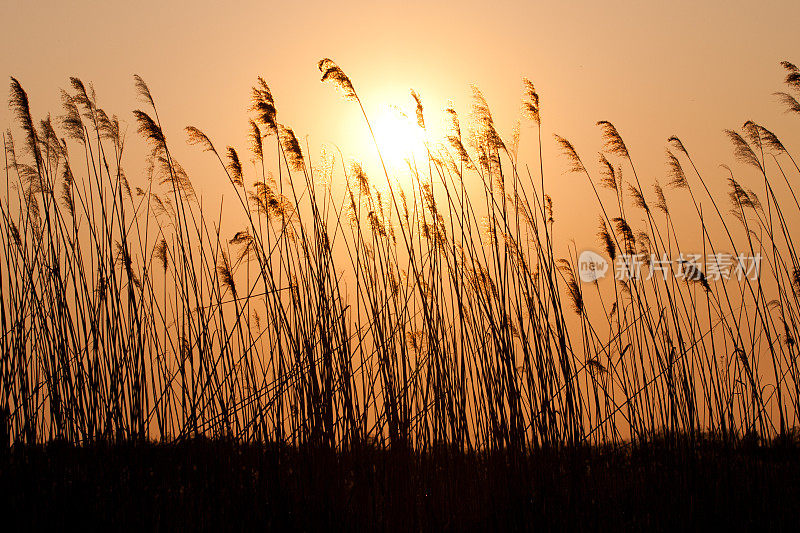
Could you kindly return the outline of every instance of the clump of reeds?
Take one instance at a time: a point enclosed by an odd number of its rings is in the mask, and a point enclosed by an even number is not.
[[[138,75],[134,83],[145,107],[132,113],[139,134],[150,146],[145,180],[132,190],[122,168],[123,143],[118,119],[105,113],[92,89],[73,77],[62,95],[63,116],[36,122],[23,86],[12,77],[10,102],[21,134],[21,150],[9,131],[3,137],[7,186],[0,208],[0,321],[2,434],[14,442],[151,438],[169,440],[198,435],[343,447],[367,443],[424,449],[447,442],[461,450],[502,448],[510,450],[713,432],[729,440],[752,434],[764,439],[792,431],[800,413],[800,373],[797,366],[800,268],[790,220],[800,209],[791,184],[800,171],[786,146],[767,128],[751,122],[726,132],[745,171],[729,177],[729,207],[739,226],[734,226],[679,138],[668,139],[666,190],[654,182],[655,202],[648,201],[627,145],[613,123],[598,121],[605,146],[597,180],[568,139],[555,136],[570,169],[588,179],[600,209],[599,245],[611,263],[634,260],[644,275],[580,282],[575,249],[564,260],[553,235],[557,222],[542,163],[535,178],[518,163],[521,128],[505,141],[481,92],[475,87],[471,125],[465,131],[453,107],[446,110],[450,128],[440,145],[427,138],[428,164],[413,167],[409,187],[399,187],[384,165],[382,178],[369,177],[359,163],[314,165],[314,155],[279,118],[268,83],[259,77],[250,94],[249,156],[229,145],[222,153],[198,127],[186,127],[187,142],[207,152],[233,188],[237,203],[217,212],[198,200],[191,177],[174,156],[181,151],[164,134],[153,95]],[[688,240],[708,253],[763,257],[760,275],[719,283],[681,251]],[[359,105],[367,129],[372,129],[352,80],[329,58],[318,62],[322,77]],[[536,129],[535,142],[542,156],[541,99],[528,79],[524,80],[521,118]],[[777,93],[790,112],[797,112],[798,68],[785,61],[789,92]],[[659,258],[679,255],[685,281],[659,275]],[[680,234],[671,216],[680,211],[697,220],[698,235]],[[421,97],[412,91],[418,127],[427,125]]]

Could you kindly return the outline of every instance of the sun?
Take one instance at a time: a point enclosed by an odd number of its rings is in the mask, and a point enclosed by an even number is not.
[[[406,113],[396,106],[384,105],[379,111],[374,122],[374,131],[377,143],[385,163],[395,169],[407,168],[409,163],[413,165],[418,164],[420,160],[425,158],[426,151],[425,144],[425,131],[417,125],[416,120],[410,118]]]

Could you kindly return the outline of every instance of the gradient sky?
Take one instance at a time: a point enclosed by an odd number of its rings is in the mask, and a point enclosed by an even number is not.
[[[432,117],[452,99],[463,113],[469,109],[472,82],[484,91],[502,135],[510,136],[518,107],[521,77],[531,78],[541,95],[547,177],[556,189],[557,217],[559,193],[574,202],[590,202],[587,184],[562,175],[564,166],[550,134],[556,132],[572,140],[588,166],[594,168],[600,143],[596,120],[610,120],[619,128],[646,182],[665,177],[664,149],[667,136],[677,133],[701,165],[717,176],[724,194],[723,174],[717,164],[734,162],[723,128],[737,128],[750,118],[772,129],[791,150],[800,145],[796,118],[787,116],[771,94],[784,88],[779,60],[800,61],[797,23],[800,19],[800,2],[790,1],[756,3],[735,1],[687,2],[511,2],[507,1],[446,3],[378,1],[368,2],[188,2],[38,2],[3,0],[2,7],[0,74],[17,77],[29,94],[35,116],[60,113],[58,88],[66,88],[70,74],[94,83],[102,107],[128,123],[129,156],[125,162],[132,182],[137,182],[138,154],[144,153],[130,111],[141,105],[136,99],[131,75],[138,72],[148,83],[156,99],[169,142],[181,145],[177,157],[197,176],[208,161],[184,144],[183,127],[190,124],[202,128],[217,145],[245,147],[249,88],[261,74],[273,90],[281,121],[291,126],[299,136],[310,135],[311,143],[336,142],[348,156],[360,156],[366,139],[357,110],[320,82],[316,62],[323,57],[333,57],[351,78],[372,115],[385,103],[410,106],[409,88],[415,88]],[[11,119],[6,105],[1,107],[0,122],[5,130]],[[201,190],[214,191],[214,184],[195,184]],[[594,235],[596,217],[589,218]]]

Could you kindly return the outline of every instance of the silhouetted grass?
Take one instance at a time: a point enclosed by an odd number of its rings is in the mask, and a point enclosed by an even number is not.
[[[9,479],[28,479],[17,503],[25,510],[31,495],[64,502],[60,509],[74,513],[78,496],[110,522],[165,527],[188,520],[248,521],[301,528],[334,522],[428,529],[576,523],[599,529],[614,522],[634,527],[683,526],[725,504],[723,522],[737,527],[766,519],[783,525],[796,500],[794,434],[800,412],[800,375],[797,364],[800,264],[792,237],[800,208],[795,192],[799,169],[787,147],[769,130],[748,120],[739,131],[725,130],[743,170],[727,170],[728,197],[723,199],[678,136],[667,139],[666,187],[640,180],[633,157],[613,123],[597,122],[605,147],[595,173],[568,139],[555,135],[571,171],[590,186],[598,202],[600,248],[612,263],[625,254],[674,258],[683,252],[763,257],[760,276],[721,282],[689,261],[678,263],[685,279],[658,276],[580,283],[575,249],[563,248],[555,234],[558,216],[544,171],[540,99],[531,81],[524,81],[521,119],[533,127],[536,162],[519,162],[519,127],[508,141],[500,135],[482,92],[473,87],[473,112],[466,122],[448,108],[449,131],[440,142],[429,138],[422,98],[412,91],[417,125],[425,135],[426,161],[409,162],[410,179],[401,185],[374,143],[384,176],[368,176],[360,163],[312,152],[283,121],[267,83],[260,77],[251,93],[250,154],[218,146],[194,125],[186,128],[189,143],[204,151],[234,192],[234,207],[212,208],[175,157],[177,147],[164,133],[154,96],[138,75],[134,81],[144,106],[132,116],[150,150],[142,184],[130,184],[122,168],[124,143],[119,120],[103,111],[91,87],[72,77],[61,117],[36,122],[23,86],[12,77],[10,101],[19,133],[4,133],[6,188],[0,207],[0,423]],[[320,60],[321,80],[336,85],[373,132],[356,86],[335,62]],[[797,67],[784,61],[789,90],[797,92]],[[789,91],[778,98],[794,113],[795,99]],[[49,520],[57,515],[23,513],[22,518]],[[658,272],[651,261],[643,262],[643,274]],[[156,517],[134,512],[153,505]],[[780,452],[772,441],[792,443]],[[232,513],[238,505],[254,514]]]

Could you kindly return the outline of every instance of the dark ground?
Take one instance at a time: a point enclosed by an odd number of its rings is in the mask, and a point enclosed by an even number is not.
[[[504,453],[465,454],[442,448],[425,454],[396,451],[384,452],[369,448],[336,453],[323,449],[298,449],[246,445],[225,441],[196,440],[177,444],[123,443],[78,447],[61,443],[0,451],[0,481],[4,522],[19,530],[80,527],[171,531],[200,529],[347,530],[563,530],[775,530],[796,531],[800,524],[800,450],[796,445],[730,446],[709,441],[698,443],[631,445],[615,448],[577,448],[543,451],[516,458]]]

